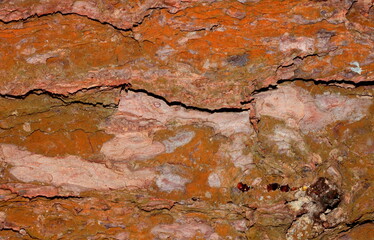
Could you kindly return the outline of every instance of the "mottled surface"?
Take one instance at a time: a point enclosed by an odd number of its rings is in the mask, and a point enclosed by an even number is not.
[[[281,2],[268,0],[254,1],[213,1],[181,1],[177,0],[141,1],[136,0],[128,1],[34,1],[18,0],[0,2],[0,58],[1,94],[20,95],[34,89],[42,89],[62,94],[96,86],[116,86],[130,83],[135,89],[144,89],[164,97],[170,101],[178,101],[193,106],[212,109],[227,107],[241,107],[240,102],[249,100],[253,91],[275,84],[279,80],[300,78],[327,81],[343,80],[356,83],[370,81],[374,77],[373,33],[374,12],[371,1],[342,1],[334,0],[324,1],[298,0]]]
[[[15,0],[0,2],[0,239],[236,239],[304,240],[309,239],[369,240],[373,228],[374,110],[372,81],[374,74],[373,35],[374,9],[372,1],[305,1],[230,0],[98,1],[41,1]]]
[[[3,238],[78,238],[99,239],[106,237],[117,239],[225,239],[229,237],[283,239],[321,239],[334,237],[342,239],[357,235],[358,226],[373,219],[372,159],[374,155],[372,87],[349,89],[298,82],[281,83],[278,88],[254,95],[254,110],[211,112],[168,104],[163,100],[142,92],[112,89],[98,89],[65,97],[34,92],[23,99],[2,99],[4,108],[1,123],[8,126],[1,129],[1,181],[0,190]],[[82,142],[68,152],[64,146],[79,141],[69,136],[81,128],[87,134],[100,132],[102,141],[91,141],[89,150]],[[266,190],[269,183],[289,184],[291,190],[283,193],[280,189]],[[258,121],[254,132],[250,119],[255,108]],[[239,181],[251,187],[243,192],[236,188]],[[55,132],[72,140],[56,142]],[[71,119],[67,121],[46,121],[50,119],[57,119],[54,110],[58,109],[58,119]],[[35,132],[45,133],[34,140]],[[78,124],[86,114],[88,119]],[[57,143],[59,151],[53,151]]]

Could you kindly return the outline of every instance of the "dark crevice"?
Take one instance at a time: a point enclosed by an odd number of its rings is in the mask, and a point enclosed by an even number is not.
[[[77,196],[55,196],[49,197],[41,195],[36,196],[32,197],[23,196],[21,195],[23,197],[28,199],[32,201],[37,201],[41,199],[48,200],[60,200],[77,199],[83,199],[83,197]]]
[[[60,10],[52,12],[42,14],[38,14],[36,13],[31,15],[27,17],[14,20],[6,21],[0,19],[0,23],[9,24],[9,23],[18,22],[26,22],[31,19],[34,18],[39,18],[47,16],[51,16],[53,15],[60,14],[64,16],[73,15],[83,17],[96,22],[100,23],[100,24],[109,26],[118,31],[131,32],[132,32],[132,28],[136,27],[143,23],[143,22],[146,18],[150,17],[151,13],[145,13],[141,18],[139,21],[134,21],[131,26],[132,27],[126,28],[122,28],[115,25],[111,23],[106,21],[102,21],[84,14],[77,13],[75,12],[65,13]],[[146,9],[149,11],[156,10],[167,9],[167,7],[159,6],[153,6]]]
[[[354,88],[363,87],[369,87],[374,86],[374,82],[373,81],[369,81],[355,82],[347,80],[331,80],[327,81],[312,79],[295,78],[291,79],[282,79],[277,81],[276,84],[254,90],[251,95],[253,98],[247,101],[243,101],[239,103],[243,105],[248,104],[254,101],[255,101],[255,97],[256,95],[261,93],[270,91],[275,90],[279,88],[278,86],[284,83],[300,81],[313,83],[314,85],[333,86],[340,87],[339,84],[345,84],[353,86]],[[361,95],[364,96],[372,97],[372,95]]]
[[[315,54],[310,54],[303,56],[297,56],[292,59],[294,60],[298,60],[296,59],[303,60],[309,57],[315,57],[315,56],[319,57],[322,55],[320,54],[325,54],[327,53],[313,53]]]
[[[142,211],[150,213],[153,212],[157,212],[162,211],[164,210],[169,211],[176,205],[174,204],[170,207],[163,207],[151,209],[147,209],[143,207],[139,206],[137,206],[138,209]]]
[[[339,234],[342,234],[347,233],[354,229],[354,228],[359,226],[362,225],[372,223],[374,223],[374,220],[372,219],[366,219],[368,220],[358,221],[358,220],[354,222],[350,223],[346,223],[345,225],[347,228],[342,231],[339,232]]]
[[[41,95],[45,94],[53,98],[57,98],[66,97],[66,95],[49,92],[49,91],[41,89],[33,89],[24,94],[20,95],[4,94],[0,94],[1,99],[2,98],[13,99],[18,99],[23,100],[26,98],[31,95]]]
[[[287,65],[282,65],[278,66],[275,72],[279,72],[277,71],[281,68],[285,68],[290,67],[296,64],[295,61],[298,60],[302,61],[307,58],[309,57],[313,57],[317,56],[318,57],[322,55],[324,53],[318,54],[320,53],[316,53],[314,54],[310,54],[303,56],[297,56],[292,59],[293,62]]]
[[[150,18],[151,14],[152,13],[147,13],[149,14],[145,14],[140,21],[139,21],[135,23],[133,23],[133,25],[131,29],[137,27],[142,24],[145,20],[145,19]],[[159,6],[157,7],[150,7],[146,10],[158,10],[167,9],[167,7],[163,7]],[[122,29],[117,29],[120,30]]]
[[[373,8],[374,10],[374,2],[373,5],[370,6],[368,10],[368,14]]]
[[[367,223],[374,223],[374,220],[372,219],[369,219],[361,221],[356,221],[352,223],[348,224],[345,225],[351,229],[357,226],[366,224]]]
[[[0,231],[9,231],[17,233],[18,233],[20,232],[12,228],[8,227],[4,227],[0,229]]]
[[[240,104],[242,105],[246,105],[251,103],[254,102],[255,99],[253,97],[252,99],[245,101],[241,101]]]
[[[42,89],[33,89],[22,95],[0,94],[0,98],[15,99],[23,100],[27,98],[28,96],[33,95],[46,95],[54,99],[58,99],[59,100],[66,105],[75,104],[79,104],[88,105],[96,107],[97,106],[101,106],[105,108],[116,108],[118,104],[104,104],[100,102],[93,103],[81,101],[79,100],[69,101],[69,98],[73,96],[78,93],[96,89],[107,88],[111,89],[110,88],[114,89],[119,88],[123,88],[129,84],[124,84],[117,86],[113,87],[109,86],[97,86],[89,88],[83,88],[75,92],[67,94],[67,95],[55,93]]]
[[[213,31],[220,26],[218,25],[220,24],[214,24],[208,27],[204,27],[196,29],[193,29],[189,30],[180,28],[178,29],[182,32],[196,32],[209,31]]]
[[[353,0],[351,3],[351,4],[347,10],[346,15],[345,13],[346,18],[347,16],[350,12],[351,10],[354,6],[357,1],[358,0]]]
[[[365,86],[374,86],[374,82],[372,81],[364,81],[356,83],[357,82],[346,80],[331,80],[327,81],[312,79],[295,78],[293,79],[285,79],[279,80],[277,81],[277,85],[288,82],[300,81],[307,82],[311,82],[315,84],[316,85],[321,85],[328,86],[332,84],[346,84],[354,86],[355,88]]]
[[[251,95],[253,96],[263,92],[265,92],[273,90],[278,89],[277,83],[276,85],[270,85],[266,87],[261,88],[254,91],[253,91]],[[245,103],[247,102],[242,102]]]
[[[77,13],[64,13],[60,11],[56,11],[54,12],[42,14],[35,14],[28,16],[28,17],[15,20],[5,21],[0,19],[1,24],[2,23],[7,24],[18,22],[26,22],[31,19],[34,18],[43,18],[41,17],[51,16],[59,14],[66,16],[73,15],[83,17],[96,22],[100,23],[100,24],[109,26],[116,30],[121,31],[131,32],[132,31],[132,27],[130,28],[121,28],[116,26],[109,22],[104,22],[94,18],[92,18],[87,15],[85,15]],[[135,25],[134,23],[133,26]]]
[[[108,104],[104,104],[100,102],[92,103],[82,101],[76,100],[78,101],[65,101],[61,99],[66,105],[75,104],[89,105],[94,107],[101,106],[104,108],[113,109],[117,108],[118,105],[113,103]]]
[[[71,93],[65,95],[51,92],[43,89],[33,89],[22,95],[0,94],[0,97],[4,98],[13,99],[20,99],[22,100],[33,94],[38,95],[42,95],[44,94],[49,96],[52,98],[60,100],[66,105],[75,104],[80,104],[94,106],[101,106],[105,108],[116,108],[118,104],[104,104],[99,102],[95,103],[86,102],[78,100],[73,101],[69,101],[69,97],[71,97],[78,93],[91,90],[104,88],[115,89],[120,89],[128,91],[139,92],[144,93],[149,96],[163,101],[169,106],[180,106],[190,110],[194,110],[198,111],[211,113],[230,112],[241,112],[248,111],[248,108],[226,108],[212,109],[189,106],[183,103],[178,101],[174,101],[170,102],[165,98],[161,96],[147,91],[148,90],[130,88],[131,84],[122,84],[115,86],[98,86],[87,88],[83,88],[75,92]]]
[[[189,106],[183,103],[178,101],[174,101],[170,102],[165,98],[161,96],[147,91],[143,89],[136,89],[128,88],[129,91],[144,93],[147,95],[152,97],[163,101],[169,106],[180,106],[186,109],[199,111],[204,112],[213,113],[232,112],[242,112],[250,110],[246,108],[226,108],[212,109],[197,107],[193,106]]]
[[[144,89],[138,89],[132,88],[130,83],[125,83],[120,85],[112,86],[97,86],[86,88],[79,89],[79,90],[72,93],[67,94],[63,94],[55,93],[42,89],[33,89],[22,95],[0,94],[0,97],[4,98],[13,99],[20,99],[22,100],[33,94],[37,95],[41,95],[46,94],[52,98],[60,100],[63,104],[67,105],[74,104],[80,104],[94,106],[94,107],[99,106],[106,108],[114,109],[118,107],[118,105],[113,103],[107,104],[99,102],[94,103],[90,102],[86,102],[81,100],[75,100],[69,101],[69,98],[75,95],[75,94],[92,90],[104,90],[119,89],[127,91],[132,91],[138,93],[144,93],[149,96],[163,101],[169,106],[180,106],[186,109],[193,110],[210,113],[235,112],[242,112],[247,111],[251,108],[223,108],[213,109],[191,106],[187,105],[182,102],[178,101],[169,101],[164,97],[148,91]],[[252,92],[251,96],[254,97],[256,95],[261,93],[278,89],[278,85],[288,82],[302,81],[305,82],[311,82],[316,85],[323,85],[327,86],[335,84],[347,84],[357,88],[363,86],[373,86],[374,82],[372,81],[355,82],[346,80],[334,80],[326,81],[311,79],[293,78],[295,79],[286,79],[278,80],[276,84],[261,88],[256,90]],[[249,100],[240,102],[241,105],[245,105],[253,102],[256,98],[252,98]]]

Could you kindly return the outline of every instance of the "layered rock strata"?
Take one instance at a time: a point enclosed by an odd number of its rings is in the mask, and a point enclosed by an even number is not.
[[[0,239],[299,239],[369,239],[373,226],[373,205],[374,113],[372,83],[374,70],[373,41],[374,4],[369,1],[213,1],[32,1],[0,1]]]

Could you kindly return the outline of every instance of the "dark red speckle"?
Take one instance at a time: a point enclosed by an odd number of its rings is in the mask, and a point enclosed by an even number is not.
[[[275,191],[276,190],[281,186],[277,183],[271,183],[273,184],[268,184],[267,187],[267,191]]]
[[[244,183],[240,182],[237,184],[237,187],[240,191],[245,192],[249,191],[251,188],[251,187]]]
[[[290,190],[290,188],[288,184],[286,185],[284,185],[280,186],[280,191],[285,192],[289,192]]]

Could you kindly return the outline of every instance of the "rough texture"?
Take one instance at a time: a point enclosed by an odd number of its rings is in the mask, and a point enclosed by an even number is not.
[[[146,1],[38,1],[16,0],[0,2],[0,239],[13,239],[280,239],[294,240],[315,239],[369,239],[373,230],[374,127],[373,82],[374,70],[374,9],[372,1],[269,1],[265,0],[215,1],[172,0]]]
[[[54,1],[32,1],[18,0],[0,2],[0,38],[1,94],[20,95],[34,89],[42,89],[62,94],[96,86],[130,84],[135,88],[155,93],[172,101],[178,101],[189,105],[212,109],[227,107],[240,107],[240,102],[249,100],[253,91],[266,87],[283,79],[312,79],[324,81],[339,80],[358,83],[368,81],[374,77],[373,34],[374,12],[371,1],[321,1],[299,0],[282,2],[266,0],[258,1],[169,1]]]

